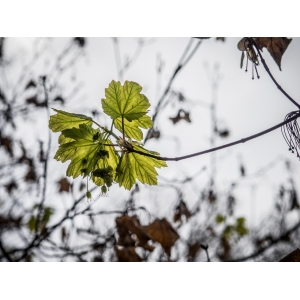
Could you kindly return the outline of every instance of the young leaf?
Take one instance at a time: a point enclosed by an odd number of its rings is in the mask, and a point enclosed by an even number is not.
[[[58,132],[67,129],[74,128],[72,127],[78,128],[80,124],[84,124],[91,125],[92,123],[92,118],[88,117],[84,115],[65,112],[60,110],[54,109],[53,110],[57,112],[57,114],[50,116],[49,124],[49,128],[54,132]]]
[[[119,186],[123,186],[127,189],[130,190],[135,183],[137,178],[142,184],[157,185],[157,176],[158,174],[155,168],[167,167],[166,161],[157,160],[153,158],[141,155],[137,153],[132,152],[130,153],[126,153],[121,156],[120,162],[117,168],[117,175],[115,180],[119,183]],[[149,153],[153,154],[154,152],[149,151],[139,146],[134,146],[134,150],[135,149],[142,152]],[[159,155],[156,152],[155,155]]]
[[[150,104],[146,96],[140,93],[142,89],[140,85],[134,82],[129,81],[125,81],[123,87],[120,82],[117,82],[113,80],[105,90],[105,94],[106,98],[102,99],[102,105],[103,111],[113,119],[121,118],[123,117],[129,121],[136,120],[140,118],[146,114]]]
[[[68,160],[72,160],[67,169],[67,176],[72,176],[75,178],[81,175],[85,177],[91,172],[96,169],[101,165],[109,165],[116,166],[116,159],[112,150],[111,147],[102,145],[103,142],[101,133],[99,137],[99,142],[93,141],[93,136],[99,131],[85,124],[80,124],[78,128],[67,129],[62,131],[62,135],[66,138],[70,138],[74,140],[73,141],[66,143],[61,144],[54,157],[56,160],[64,162]],[[105,150],[109,153],[113,153],[109,157],[105,157],[102,162],[98,154],[100,150]],[[112,143],[109,140],[104,141],[110,144]]]
[[[151,128],[152,126],[152,121],[150,117],[146,115],[137,120],[134,120],[130,122],[125,119],[124,120],[124,132],[126,137],[134,139],[140,142],[143,138],[143,134],[139,127],[146,129]],[[121,133],[122,131],[122,118],[118,118],[114,120],[114,125]]]

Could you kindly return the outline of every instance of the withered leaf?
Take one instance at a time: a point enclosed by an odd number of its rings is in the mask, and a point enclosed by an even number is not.
[[[230,133],[228,129],[222,129],[224,130],[219,130],[218,133],[221,138],[227,138],[228,137]]]
[[[45,101],[41,102],[38,101],[37,96],[32,96],[34,97],[31,97],[27,99],[26,98],[26,103],[29,104],[33,104],[37,107],[44,107],[46,106],[46,102]]]
[[[65,178],[61,178],[57,183],[59,184],[59,193],[65,192],[69,192],[71,187],[71,185],[67,178],[63,177]]]
[[[159,139],[160,135],[160,131],[158,130],[156,130],[152,128],[148,131],[146,139],[148,140],[152,138],[157,139]]]
[[[149,235],[153,241],[159,242],[169,257],[171,254],[171,249],[172,247],[179,238],[179,237],[178,233],[174,230],[169,222],[164,218],[162,219],[157,219],[152,223],[149,225],[144,227]]]
[[[18,187],[17,183],[13,180],[12,180],[7,184],[5,186],[6,190],[8,193],[8,194],[12,195],[11,194],[13,190],[18,188]]]
[[[27,173],[24,178],[25,181],[28,182],[35,182],[37,178],[35,170],[33,163],[29,165],[29,168]]]
[[[174,123],[172,124],[175,124],[181,120],[185,120],[186,122],[191,123],[190,116],[189,117],[189,112],[183,111],[185,110],[180,109],[178,112],[177,116],[172,118],[173,117],[168,118]]]
[[[181,200],[177,207],[175,209],[175,213],[173,217],[173,221],[175,222],[180,221],[181,224],[182,222],[182,217],[185,216],[187,221],[191,216],[192,215],[188,209],[184,201]]]
[[[7,152],[10,156],[10,157],[14,157],[13,156],[12,139],[8,137],[2,136],[0,136],[0,146],[3,146]]]
[[[26,84],[25,90],[31,88],[31,87],[34,88],[36,87],[36,83],[32,80],[30,80],[27,85]]]
[[[280,71],[281,69],[281,61],[282,57],[288,46],[292,40],[288,38],[284,37],[256,37],[252,39],[254,39],[259,49],[262,50],[263,47],[267,48],[267,49],[279,67]]]
[[[214,203],[216,201],[217,197],[213,190],[209,190],[208,197],[208,199],[210,203]]]
[[[300,262],[300,249],[298,248],[297,248],[286,256],[282,258],[279,262]]]
[[[145,229],[140,223],[136,215],[132,216],[122,215],[124,216],[117,217],[116,220],[117,230],[119,235],[118,244],[118,245],[125,246],[138,246],[150,251],[153,251],[154,247],[149,245],[147,242],[150,240],[150,237]]]
[[[58,101],[62,103],[63,105],[65,101],[64,100],[61,96],[56,96],[58,97],[55,97],[53,101]]]
[[[78,46],[83,47],[85,46],[86,40],[84,37],[76,37],[75,36],[74,41]]]
[[[103,262],[103,259],[101,255],[98,255],[93,258],[93,262]]]
[[[142,259],[136,252],[134,247],[123,247],[122,249],[118,249],[117,245],[114,249],[117,256],[119,262],[141,262],[142,260]]]
[[[188,245],[188,251],[187,258],[190,260],[196,259],[194,258],[196,257],[198,253],[201,248],[201,243],[197,241],[194,242],[189,244]]]
[[[298,199],[297,194],[295,190],[291,190],[290,195],[290,211],[294,209],[299,209],[300,207],[299,202],[298,204]]]

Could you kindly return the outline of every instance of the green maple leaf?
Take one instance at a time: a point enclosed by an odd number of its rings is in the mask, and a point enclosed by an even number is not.
[[[119,186],[124,186],[124,188],[130,190],[135,183],[137,178],[142,184],[157,185],[157,176],[158,174],[155,168],[168,167],[165,161],[158,160],[154,158],[149,157],[138,154],[138,153],[131,152],[122,154],[119,164],[116,171],[117,175],[115,180],[119,183]],[[134,149],[142,152],[149,153],[155,155],[160,155],[156,152],[149,151],[139,146],[134,146]]]
[[[146,115],[145,115],[137,120],[134,120],[130,122],[125,119],[124,120],[124,132],[126,137],[134,139],[140,142],[143,138],[143,134],[139,127],[147,129],[152,127],[152,121],[150,117]],[[118,130],[122,132],[122,118],[116,118],[118,119],[114,119],[114,125]]]
[[[87,176],[96,169],[111,166],[115,169],[119,159],[113,150],[113,147],[102,145],[105,144],[112,144],[109,139],[103,140],[103,133],[99,133],[99,129],[95,129],[88,125],[84,124],[79,124],[79,128],[75,128],[63,130],[60,138],[61,142],[54,158],[59,161],[64,162],[71,159],[71,161],[67,169],[66,175],[75,178],[81,175],[84,177]],[[109,154],[102,156],[103,150],[104,150]]]
[[[49,128],[54,132],[58,132],[67,129],[74,128],[72,127],[78,128],[80,124],[84,124],[91,125],[93,121],[91,120],[93,119],[84,115],[65,112],[60,110],[54,109],[52,109],[58,113],[50,116],[49,124]]]
[[[113,119],[122,118],[126,119],[129,121],[136,120],[144,116],[148,111],[150,104],[146,96],[140,93],[143,88],[137,83],[129,81],[125,81],[123,87],[120,82],[117,82],[113,80],[105,90],[105,94],[106,98],[102,99],[102,105],[103,111]]]

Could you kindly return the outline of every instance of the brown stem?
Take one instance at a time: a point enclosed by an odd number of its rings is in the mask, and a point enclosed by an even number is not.
[[[270,71],[258,47],[252,37],[251,40],[251,41],[255,47],[257,51],[263,65],[265,69],[271,78],[272,80],[280,91],[295,105],[296,105],[298,109],[300,109],[300,105],[291,97],[287,94],[277,82]]]

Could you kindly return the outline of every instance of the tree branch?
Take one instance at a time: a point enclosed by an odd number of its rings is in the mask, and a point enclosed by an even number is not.
[[[295,105],[296,105],[298,109],[300,109],[300,105],[291,97],[287,94],[277,82],[270,71],[259,49],[253,38],[250,38],[251,41],[255,47],[257,51],[263,65],[265,69],[271,78],[272,80],[280,91]]]
[[[256,138],[263,135],[275,130],[288,123],[296,119],[300,116],[300,112],[299,112],[291,118],[272,127],[268,129],[243,139],[217,147],[206,150],[188,155],[179,157],[172,158],[156,156],[151,154],[140,151],[133,149],[127,148],[128,152],[133,152],[142,155],[157,159],[157,160],[170,161],[179,161],[185,159],[191,158],[197,156],[198,156],[212,152],[229,147],[242,143],[244,143],[248,141]]]
[[[300,228],[300,222],[299,222],[296,224],[290,229],[276,239],[273,240],[270,244],[263,248],[255,252],[250,255],[244,257],[238,258],[234,260],[230,260],[233,262],[240,262],[248,260],[254,258],[263,253],[268,249],[276,244],[280,242],[285,238],[287,237],[293,232]]]
[[[190,40],[189,43],[186,48],[172,76],[170,79],[168,84],[156,107],[152,120],[153,126],[161,106],[162,105],[164,100],[168,93],[175,78],[179,72],[188,62],[195,53],[201,44],[202,40],[198,41],[198,42],[190,54],[186,59],[184,62],[183,60],[189,49],[191,45],[191,41],[193,40]],[[144,142],[145,144],[147,140],[148,140],[146,135]]]

